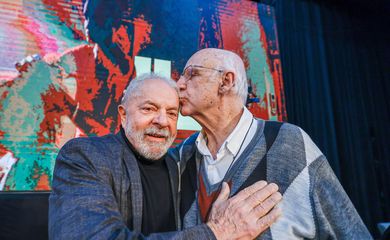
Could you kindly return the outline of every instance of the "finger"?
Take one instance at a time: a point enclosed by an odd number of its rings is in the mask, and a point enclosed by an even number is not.
[[[228,184],[225,181],[224,183],[223,181],[222,186],[219,196],[218,194],[218,198],[215,200],[214,204],[217,205],[227,200],[229,196],[230,192],[230,188]]]
[[[273,208],[282,200],[282,196],[279,192],[275,192],[277,193],[274,193],[269,197],[261,203],[254,208],[252,212],[254,214],[259,218],[263,217],[265,215]]]
[[[249,206],[253,208],[254,207],[258,205],[273,194],[277,192],[278,191],[278,187],[276,184],[272,183],[269,184],[263,188],[257,191],[248,197],[245,201],[246,202],[250,205]]]
[[[233,197],[231,199],[232,203],[235,204],[239,203],[246,199],[253,194],[258,191],[262,189],[267,186],[267,182],[262,180],[263,181],[259,181],[244,189],[239,192]]]
[[[262,233],[263,232],[273,224],[281,215],[281,209],[279,208],[273,208],[267,215],[261,218],[257,221],[257,224],[259,232],[258,234]]]

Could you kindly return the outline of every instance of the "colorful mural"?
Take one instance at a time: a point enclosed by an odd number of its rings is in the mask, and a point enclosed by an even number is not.
[[[190,1],[182,0],[138,1],[114,0],[110,1],[98,0],[91,1],[85,0],[31,0],[27,1],[3,0],[0,4],[0,102],[0,190],[49,190],[56,156],[60,147],[71,138],[85,136],[102,135],[117,131],[119,124],[117,110],[123,91],[131,80],[138,74],[152,71],[178,79],[187,59],[199,49],[207,47],[223,48],[236,52],[244,59],[250,84],[247,107],[258,117],[275,120],[282,120],[286,118],[280,61],[273,8],[255,1],[241,0],[202,0]],[[178,141],[199,128],[190,118],[180,118]]]

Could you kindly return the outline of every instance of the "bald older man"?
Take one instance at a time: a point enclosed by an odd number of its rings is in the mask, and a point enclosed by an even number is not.
[[[131,81],[118,109],[121,119],[122,127],[119,133],[100,137],[80,138],[71,140],[60,150],[56,162],[49,205],[49,239],[223,239],[251,239],[266,229],[278,216],[280,212],[275,209],[268,213],[280,199],[280,195],[275,184],[267,184],[263,181],[255,183],[236,196],[229,199],[227,188],[215,202],[212,213],[206,225],[202,223],[197,226],[181,231],[178,205],[179,201],[179,178],[177,164],[164,156],[175,138],[179,107],[178,94],[175,81],[153,74],[146,74]]]
[[[351,202],[330,167],[325,157],[303,130],[296,126],[286,123],[270,122],[254,118],[245,106],[247,95],[247,80],[243,62],[239,56],[232,52],[219,49],[204,49],[195,53],[188,61],[178,83],[182,115],[191,116],[202,126],[202,131],[188,138],[173,154],[181,160],[181,179],[182,193],[181,210],[184,227],[191,227],[209,220],[210,209],[220,190],[223,182],[229,183],[232,195],[256,181],[263,180],[277,183],[284,196],[280,206],[283,215],[258,239],[371,239],[370,235]]]

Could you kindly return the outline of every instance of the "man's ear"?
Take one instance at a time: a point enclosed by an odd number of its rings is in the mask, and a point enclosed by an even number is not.
[[[223,76],[221,84],[219,88],[219,93],[221,94],[225,94],[231,90],[235,85],[235,74],[232,72],[228,72],[223,75]]]
[[[126,111],[124,106],[123,105],[119,105],[118,107],[118,111],[120,116],[121,122],[123,125],[126,121]]]

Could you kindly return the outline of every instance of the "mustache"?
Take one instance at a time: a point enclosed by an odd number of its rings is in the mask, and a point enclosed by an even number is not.
[[[146,128],[144,132],[144,134],[152,135],[160,137],[169,138],[171,136],[169,131],[167,130],[169,129],[160,129],[156,127],[152,126],[153,127]]]

